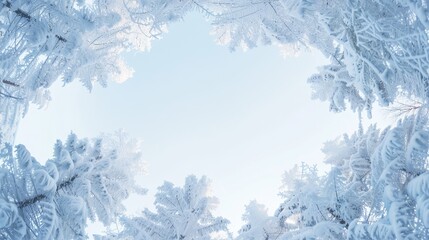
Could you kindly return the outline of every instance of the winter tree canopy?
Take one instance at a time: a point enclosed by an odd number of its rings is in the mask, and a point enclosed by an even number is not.
[[[419,103],[411,108],[417,111],[399,118],[396,125],[380,130],[374,125],[365,130],[361,126],[356,132],[326,143],[323,151],[331,168],[326,174],[320,174],[316,167],[305,163],[288,171],[281,194],[283,201],[275,213],[270,214],[263,205],[253,201],[247,205],[243,218],[245,222],[236,239],[429,239],[429,175],[428,151],[429,147],[428,116],[429,84],[429,2],[425,0],[269,0],[265,1],[233,0],[214,1],[194,0],[2,0],[0,7],[0,74],[0,235],[0,239],[88,239],[86,228],[89,221],[102,223],[107,227],[118,223],[117,230],[96,237],[100,239],[146,239],[155,240],[228,239],[232,237],[227,228],[228,220],[212,213],[218,200],[209,194],[208,178],[187,177],[183,187],[176,187],[167,181],[158,190],[155,202],[156,211],[144,210],[139,217],[126,216],[123,201],[133,192],[142,194],[146,191],[136,184],[133,178],[142,169],[138,144],[121,132],[92,139],[80,139],[72,132],[64,143],[59,141],[55,144],[53,158],[41,163],[33,157],[24,145],[14,145],[14,137],[20,119],[26,112],[30,103],[42,106],[50,100],[49,89],[56,80],[66,84],[77,80],[90,91],[96,82],[105,87],[109,81],[121,82],[130,77],[133,71],[123,62],[121,54],[128,51],[141,51],[149,48],[151,40],[161,37],[170,23],[180,20],[190,11],[200,11],[212,23],[217,40],[231,49],[256,47],[260,45],[275,44],[288,51],[315,50],[322,52],[331,61],[308,78],[315,99],[330,102],[330,111],[339,112],[349,108],[360,113],[365,111],[370,118],[374,103],[393,109],[399,98]]]

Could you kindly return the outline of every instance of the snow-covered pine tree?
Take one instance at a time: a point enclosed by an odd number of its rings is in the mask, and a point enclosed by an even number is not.
[[[29,101],[42,106],[50,99],[49,88],[55,81],[60,80],[65,84],[75,80],[81,81],[84,86],[91,90],[95,81],[105,86],[109,80],[122,81],[130,77],[132,71],[126,66],[121,57],[122,52],[133,49],[140,50],[148,47],[150,38],[144,34],[145,29],[133,23],[129,14],[122,1],[110,0],[79,1],[65,0],[5,0],[0,3],[0,96],[1,130],[4,134],[4,142],[13,142],[14,130],[19,119],[28,107]]]
[[[369,182],[359,188],[364,190],[360,194],[363,201],[365,210],[363,215],[351,222],[348,233],[349,238],[386,239],[426,239],[429,235],[429,226],[427,222],[427,203],[429,199],[427,192],[427,186],[429,167],[428,158],[429,136],[427,116],[418,115],[409,117],[399,122],[397,126],[384,132],[380,136],[379,142],[371,155],[370,160],[371,167],[368,173]]]
[[[241,46],[254,47],[259,44],[277,43],[295,46],[297,43],[301,48],[315,47],[332,60],[330,64],[320,68],[320,72],[309,79],[315,91],[314,98],[331,101],[331,110],[340,111],[345,110],[345,103],[349,102],[353,110],[371,109],[372,103],[377,100],[381,105],[390,105],[398,95],[414,96],[426,102],[428,98],[429,64],[428,18],[429,14],[429,7],[426,1],[354,0],[343,1],[329,0],[318,1],[298,0],[264,1],[258,2],[242,0],[240,1],[223,1],[224,11],[217,15],[215,21],[220,37],[233,48]]]
[[[122,232],[108,236],[98,236],[99,239],[125,239],[148,240],[202,240],[215,239],[213,234],[228,234],[227,226],[229,221],[221,217],[214,217],[211,211],[216,207],[218,200],[210,195],[210,187],[209,182],[205,176],[199,179],[192,175],[187,177],[183,187],[175,187],[171,182],[166,182],[159,188],[155,198],[156,212],[145,209],[142,214],[143,216],[131,218],[125,217],[120,218],[124,228]]]
[[[13,240],[26,239],[87,239],[85,228],[88,221],[100,221],[107,226],[114,222],[120,214],[125,211],[122,202],[131,192],[144,193],[143,189],[135,185],[133,177],[141,166],[140,155],[137,142],[128,138],[122,131],[114,135],[106,135],[93,140],[83,139],[78,139],[74,133],[70,134],[66,142],[57,141],[54,151],[54,157],[42,165],[34,159],[23,145],[16,146],[15,157],[10,145],[3,149],[1,157],[0,174],[1,183],[0,190],[0,238]]]
[[[246,207],[245,213],[244,213],[242,218],[246,224],[239,230],[239,234],[236,240],[260,240],[262,239],[267,240],[276,239],[287,229],[280,225],[280,221],[275,216],[269,216],[266,208],[264,205],[260,204],[255,201],[251,201]]]
[[[325,176],[319,176],[314,167],[303,164],[288,171],[285,180],[285,190],[281,193],[285,200],[272,217],[261,213],[261,207],[247,209],[246,218],[247,224],[242,228],[239,238],[246,239],[372,239],[425,239],[429,236],[428,213],[429,196],[428,192],[429,174],[428,152],[429,146],[429,134],[427,117],[420,113],[398,122],[397,126],[380,131],[374,126],[369,127],[367,131],[359,131],[351,136],[345,135],[340,139],[327,143],[323,150],[326,155],[326,163],[333,165],[331,169]]]
[[[282,227],[280,239],[340,239],[344,234],[342,230],[346,223],[343,217],[338,213],[339,202],[343,202],[345,197],[343,194],[343,182],[337,171],[332,171],[327,177],[319,177],[316,166],[310,166],[302,162],[300,167],[296,167],[285,173],[284,182],[285,190],[281,193],[285,200],[276,211],[274,215],[278,222],[277,225]],[[289,176],[288,173],[295,173]],[[326,186],[330,186],[327,190]]]

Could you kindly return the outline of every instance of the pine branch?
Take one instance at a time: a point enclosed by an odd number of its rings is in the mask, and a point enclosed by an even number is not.
[[[47,196],[43,194],[39,194],[41,195],[37,195],[34,197],[29,199],[16,203],[18,208],[21,209],[25,207],[29,206],[46,198]]]
[[[76,173],[75,175],[74,175],[69,179],[61,183],[57,186],[57,191],[56,189],[57,193],[59,190],[72,184],[73,182],[78,176]]]
[[[32,198],[22,201],[16,203],[17,207],[20,209],[21,209],[36,203],[47,198],[48,197],[44,194],[41,194],[37,195]],[[60,191],[59,190],[68,186],[71,185],[78,176],[77,174],[75,175],[74,175],[69,179],[61,183],[57,186],[56,192]]]
[[[9,85],[17,87],[20,87],[20,85],[5,79],[3,79],[2,82]]]

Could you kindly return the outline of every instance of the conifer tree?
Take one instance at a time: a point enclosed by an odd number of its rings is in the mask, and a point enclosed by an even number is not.
[[[150,38],[145,35],[146,30],[132,21],[128,12],[121,1],[111,0],[79,1],[65,0],[4,0],[0,5],[0,111],[2,115],[0,132],[3,132],[4,142],[13,142],[15,130],[20,119],[27,110],[30,102],[42,106],[50,99],[49,88],[56,81],[61,81],[66,84],[77,79],[90,91],[96,82],[105,87],[109,81],[124,81],[132,75],[132,71],[124,62],[121,57],[121,53],[128,50],[142,50],[148,47]]]
[[[54,151],[54,157],[42,165],[34,159],[23,145],[18,145],[14,155],[10,145],[3,149],[1,157],[0,176],[2,184],[0,188],[0,235],[1,239],[17,240],[22,239],[88,239],[85,230],[88,221],[100,221],[107,226],[113,223],[125,209],[121,202],[133,191],[142,194],[146,191],[135,184],[133,177],[140,164],[140,154],[137,143],[119,131],[116,135],[104,136],[93,140],[83,139],[78,139],[74,133],[70,134],[66,142],[57,141]]]
[[[214,217],[211,211],[216,207],[218,200],[214,197],[210,196],[209,190],[209,183],[206,177],[199,179],[192,175],[187,177],[183,187],[175,187],[172,183],[166,182],[158,189],[155,202],[156,212],[145,209],[141,216],[132,218],[122,217],[121,221],[125,229],[118,234],[107,237],[98,237],[101,239],[125,239],[148,240],[192,240],[215,239],[212,234],[218,234],[222,233],[227,234],[227,226],[229,221],[221,217]]]
[[[240,236],[244,239],[380,239],[425,239],[429,236],[428,213],[429,194],[426,193],[429,179],[428,162],[429,136],[427,117],[422,113],[406,118],[398,122],[397,126],[380,131],[375,126],[371,126],[366,132],[360,131],[350,136],[344,135],[342,139],[327,143],[324,149],[327,163],[333,166],[326,175],[319,176],[315,168],[304,164],[289,171],[285,183],[285,190],[282,195],[285,199],[273,216],[265,215],[259,223],[255,224],[250,221],[241,231]],[[265,231],[265,238],[258,237]]]

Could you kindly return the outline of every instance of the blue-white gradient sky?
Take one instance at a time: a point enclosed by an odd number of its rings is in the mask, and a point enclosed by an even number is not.
[[[146,207],[152,208],[153,195],[165,179],[181,186],[188,174],[205,175],[212,179],[213,193],[221,200],[216,214],[227,218],[232,222],[231,229],[234,233],[242,226],[241,219],[245,204],[254,199],[266,205],[272,214],[280,202],[278,194],[283,172],[302,162],[321,163],[324,157],[320,150],[325,141],[333,139],[346,132],[351,133],[358,128],[357,115],[350,112],[336,114],[328,112],[328,104],[311,100],[311,90],[305,80],[327,61],[318,52],[304,53],[297,57],[283,57],[276,46],[261,47],[247,51],[229,52],[228,47],[216,45],[214,37],[209,34],[211,27],[201,16],[195,14],[187,17],[184,21],[171,25],[162,40],[154,41],[150,52],[126,55],[128,62],[136,70],[133,78],[121,84],[111,83],[108,88],[96,87],[91,94],[77,82],[63,87],[59,83],[52,88],[52,101],[47,109],[31,109],[22,121],[17,134],[16,143],[24,143],[38,160],[43,162],[52,156],[53,145],[57,138],[65,139],[72,129],[79,137],[94,137],[103,132],[113,132],[121,127],[133,137],[142,139],[143,155],[148,167],[148,174],[138,178],[142,185],[149,189],[149,195],[128,202],[132,213],[136,213]]]

